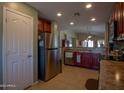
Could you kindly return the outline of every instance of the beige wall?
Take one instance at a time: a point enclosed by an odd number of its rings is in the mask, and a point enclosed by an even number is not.
[[[38,77],[37,73],[38,75],[37,69],[37,65],[38,67],[37,62],[37,55],[38,57],[37,52],[37,25],[38,15],[36,10],[30,6],[26,4],[22,3],[0,3],[0,36],[1,34],[0,39],[0,85],[2,82],[2,75],[3,77],[2,68],[2,57],[1,59],[2,55],[2,32],[3,34],[2,30],[3,32],[2,25],[2,9],[3,11],[2,7],[4,6],[9,8],[14,9],[21,12],[26,14],[34,18],[33,19],[34,25],[33,23],[34,27],[34,29],[33,29],[34,31],[33,36],[34,34],[33,38],[34,44],[33,43],[34,47],[33,45],[34,54],[34,58],[33,56],[34,60],[33,63],[34,61],[34,82],[37,81],[38,78],[37,75]]]
[[[2,36],[3,38],[2,33],[3,35],[2,28],[3,28],[2,21],[3,18],[2,13],[2,5],[0,3],[0,84],[2,84],[3,80],[2,82],[3,77],[2,79],[3,74],[2,69]],[[2,89],[1,86],[0,89]]]
[[[61,45],[61,40],[65,39],[64,35],[66,34],[67,36],[67,41],[68,39],[71,43],[72,38],[76,38],[75,32],[74,32],[67,30],[63,30],[65,31],[60,31],[60,43]],[[60,47],[61,47],[61,46],[60,45]]]
[[[61,42],[64,38],[65,40],[65,34],[67,36],[67,40],[69,40],[69,42],[72,42],[72,39],[76,38],[75,32],[73,32],[69,30],[63,30],[65,31],[60,31],[60,47],[62,47],[61,44],[63,42]]]

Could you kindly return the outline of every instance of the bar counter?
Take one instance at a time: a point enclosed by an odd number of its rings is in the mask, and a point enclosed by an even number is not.
[[[99,67],[100,63],[100,53],[95,53],[88,51],[76,51],[66,50],[64,53],[64,63],[65,65],[78,66],[87,68],[92,69],[99,70],[99,69],[100,65]]]
[[[116,61],[106,60],[102,60],[100,63],[100,68],[99,83],[99,89],[104,90],[124,90],[124,62]]]

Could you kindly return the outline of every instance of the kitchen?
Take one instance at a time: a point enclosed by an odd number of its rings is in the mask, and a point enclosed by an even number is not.
[[[7,25],[1,25],[0,30],[1,34],[6,35],[4,31],[5,29],[1,26],[6,26],[11,27],[12,24],[17,23],[18,20],[13,17],[17,17],[20,21],[24,29],[25,25],[27,21],[33,26],[30,26],[30,32],[28,29],[30,36],[23,31],[22,36],[16,32],[19,37],[25,37],[22,39],[18,38],[17,40],[20,40],[20,44],[21,48],[13,42],[8,44],[13,47],[6,46],[6,43],[2,43],[0,44],[9,48],[7,54],[10,56],[6,58],[11,57],[10,53],[15,53],[14,48],[18,50],[19,47],[23,52],[18,53],[22,62],[26,57],[31,62],[30,67],[29,65],[25,65],[21,62],[15,58],[19,62],[17,67],[17,63],[12,66],[7,65],[9,69],[6,69],[5,59],[3,55],[6,49],[4,47],[0,47],[1,54],[0,58],[1,62],[0,74],[1,76],[0,80],[0,84],[16,84],[19,86],[12,88],[4,87],[4,89],[34,89],[32,90],[39,89],[47,89],[45,90],[53,89],[72,90],[70,89],[89,90],[96,90],[100,89],[104,90],[117,89],[124,89],[124,85],[123,78],[124,74],[123,70],[124,66],[124,35],[123,22],[124,18],[123,14],[124,10],[124,3],[120,2],[116,3],[114,2],[108,3],[110,2],[96,2],[88,3],[84,2],[80,3],[76,2],[74,3],[70,2],[66,3],[62,2],[51,3],[41,2],[27,2],[23,3],[0,3],[1,15],[0,16],[1,20],[3,17],[4,19],[0,24],[9,22],[12,18],[7,15],[13,16],[12,23]],[[27,20],[20,19],[21,12],[27,15],[23,17]],[[28,46],[29,48],[28,56],[24,49],[28,49],[27,47]],[[10,32],[10,39],[16,40],[17,39],[11,38],[11,35],[15,35],[15,33],[11,34]],[[0,41],[5,40],[5,37],[1,37]],[[29,46],[28,45],[27,40],[31,41]],[[10,77],[7,77],[5,71],[9,71],[7,75]],[[20,56],[24,53],[27,57]],[[2,13],[3,6],[4,7],[4,11],[8,11]],[[3,15],[7,16],[7,22]],[[23,67],[18,68],[20,63]],[[26,77],[20,76],[24,73]],[[20,75],[16,72],[20,71],[21,73]],[[13,27],[7,32],[12,31]],[[20,29],[15,29],[18,30],[20,34]],[[14,15],[18,13],[18,16]],[[23,80],[22,82],[17,80]],[[25,69],[21,69],[24,67]],[[13,49],[13,51],[10,50]],[[74,77],[77,76],[77,78]],[[25,68],[30,68],[30,69]]]
[[[123,38],[122,23],[123,17],[121,14],[122,14],[122,10],[119,10],[123,7],[123,3],[116,3],[118,4],[113,3],[111,6],[111,15],[109,12],[109,19],[107,24],[106,22],[105,32],[101,32],[101,33],[93,31],[95,32],[93,34],[92,27],[89,26],[85,27],[84,32],[81,33],[79,29],[77,29],[75,30],[74,26],[76,25],[72,20],[70,23],[70,28],[73,28],[71,32],[69,32],[70,30],[60,31],[60,53],[61,57],[60,62],[61,62],[65,65],[70,66],[82,67],[95,70],[97,71],[101,71],[100,73],[102,73],[99,78],[99,88],[97,89],[109,89],[109,88],[105,87],[104,82],[103,82],[103,86],[102,83],[100,81],[104,81],[106,82],[107,79],[104,79],[100,77],[107,76],[107,71],[106,74],[101,72],[105,69],[104,66],[105,65],[106,68],[106,65],[108,64],[107,62],[115,62],[119,63],[118,61],[122,62],[124,61],[123,56]],[[73,20],[75,21],[74,19],[78,20],[78,18],[80,18],[81,13],[79,12],[73,12],[72,15]],[[62,18],[64,15],[65,14],[60,12],[57,14],[58,18],[60,17],[62,19],[57,19],[58,21],[58,22],[63,19]],[[92,17],[91,22],[95,22],[93,23],[90,24],[96,24],[94,23],[98,21]],[[120,85],[119,87],[115,86],[114,88],[110,87],[110,89],[115,89],[121,89]],[[119,13],[121,16],[120,17],[119,19],[118,17]],[[110,47],[111,43],[113,43],[112,48],[111,45]],[[89,10],[91,9],[87,10],[85,11],[91,11]],[[116,71],[116,68],[115,70],[112,71]],[[117,24],[115,23],[116,21],[117,23]],[[99,28],[102,29],[102,28],[103,27]],[[108,61],[106,62],[105,59],[106,60]],[[46,2],[45,4],[47,5]],[[94,29],[97,30],[99,29]],[[111,82],[110,85],[111,87]],[[107,63],[105,64],[103,63]],[[101,66],[103,65],[103,67]],[[98,82],[97,80],[96,82]],[[122,20],[119,20],[120,19]],[[121,32],[118,32],[119,31]],[[109,84],[108,85],[109,87]]]

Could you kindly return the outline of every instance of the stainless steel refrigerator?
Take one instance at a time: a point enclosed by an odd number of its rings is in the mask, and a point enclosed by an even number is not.
[[[50,32],[52,33],[39,33],[38,38],[38,76],[40,80],[46,81],[52,78],[57,75],[57,74],[61,72],[61,64],[59,58],[59,32],[55,29],[54,31],[54,29]]]

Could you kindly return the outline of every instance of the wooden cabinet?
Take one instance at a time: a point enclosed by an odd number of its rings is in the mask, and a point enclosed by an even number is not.
[[[99,69],[100,67],[100,54],[96,53],[94,54],[92,54],[92,61],[91,65],[93,69]]]
[[[44,32],[51,32],[51,23],[48,21],[44,21]]]
[[[100,66],[99,67],[100,63],[100,54],[98,53],[94,53],[80,52],[73,52],[73,59],[71,61],[73,62],[70,62],[72,66],[73,65],[82,67],[91,68],[89,69],[94,69],[98,70]],[[66,65],[67,60],[65,63]]]
[[[73,54],[74,60],[74,65],[78,66],[82,66],[82,53],[78,52],[74,52]]]
[[[51,22],[47,20],[43,19],[39,19],[38,22],[38,30],[41,32],[45,32],[50,33],[51,31]]]
[[[92,54],[90,53],[82,53],[82,66],[89,68],[93,68],[91,67],[92,65]]]
[[[110,15],[109,23],[111,23],[113,21],[117,21],[117,36],[122,35],[120,34],[124,34],[124,28],[123,30],[124,24],[124,3],[123,2],[119,2],[115,4],[113,8],[113,12],[111,16]]]
[[[66,44],[66,40],[64,39],[60,41],[63,41],[61,42],[61,46],[62,48],[66,47],[65,42]]]
[[[100,59],[100,54],[98,53],[82,53],[82,66],[85,67],[93,69],[99,69]]]
[[[124,26],[124,3],[122,3],[122,29]],[[123,28],[123,32],[124,34],[124,30]]]
[[[43,25],[43,21],[42,20],[38,20],[38,30],[42,32],[44,31],[43,28],[44,30]]]

